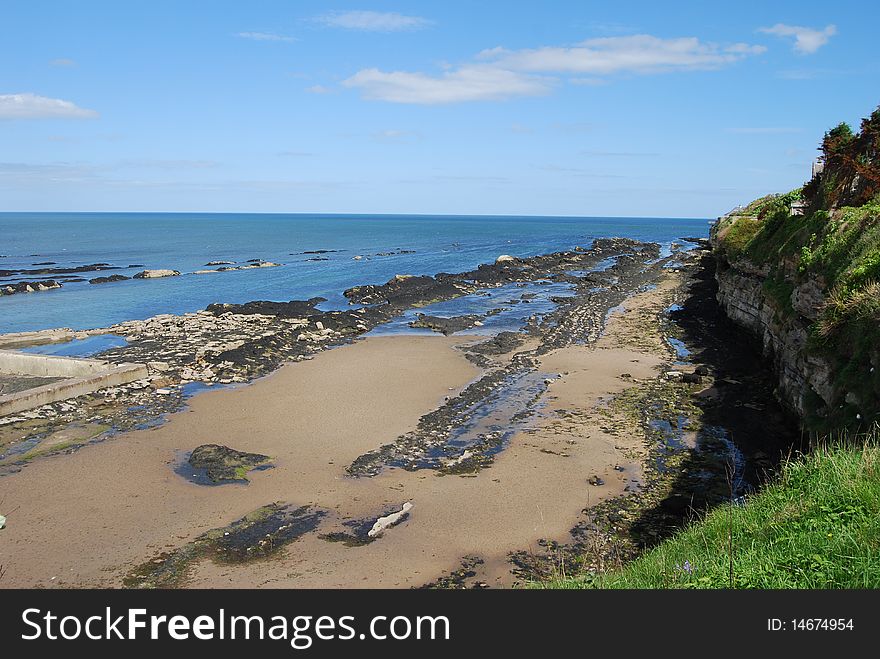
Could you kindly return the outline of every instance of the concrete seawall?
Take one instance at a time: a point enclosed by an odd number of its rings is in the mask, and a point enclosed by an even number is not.
[[[95,392],[104,388],[122,385],[148,377],[147,367],[142,364],[111,364],[103,361],[31,354],[7,350],[0,350],[0,374],[26,375],[41,377],[61,377],[66,379],[61,381],[10,394],[0,396],[0,416],[17,413],[51,403]]]

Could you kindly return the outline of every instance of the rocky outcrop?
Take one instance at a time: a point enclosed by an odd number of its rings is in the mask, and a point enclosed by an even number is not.
[[[283,264],[258,260],[249,260],[246,265],[232,266],[226,266],[218,268],[217,271],[221,272],[232,271],[246,270],[259,268],[278,267]]]
[[[212,483],[220,483],[224,481],[245,480],[248,471],[268,462],[270,458],[264,455],[238,451],[225,446],[213,444],[208,444],[200,446],[193,450],[187,462],[194,468],[204,470],[207,477]]]
[[[11,295],[19,293],[29,293],[38,292],[61,288],[62,284],[54,280],[40,280],[42,281],[20,282],[0,285],[0,296],[5,295]]]
[[[790,309],[781,309],[781,301],[768,294],[765,285],[767,271],[765,266],[757,266],[741,259],[730,263],[720,251],[716,250],[717,265],[716,278],[718,285],[717,299],[727,316],[760,339],[764,355],[770,360],[778,378],[777,396],[803,420],[808,414],[824,415],[836,402],[837,393],[833,385],[833,371],[830,362],[806,349],[810,325],[818,316],[824,297],[824,288],[821,282],[810,279],[793,290],[789,298]]]
[[[482,324],[482,316],[474,314],[451,317],[443,317],[423,314],[419,313],[416,320],[409,323],[409,327],[428,329],[441,333],[447,336],[454,333],[477,326]]]
[[[112,283],[116,282],[123,281],[130,279],[129,277],[122,275],[115,274],[110,276],[104,277],[100,277],[94,278],[89,280],[89,284],[95,284]]]
[[[135,279],[164,278],[163,277],[179,276],[180,272],[175,270],[165,269],[156,269],[154,270],[145,270],[134,275]]]

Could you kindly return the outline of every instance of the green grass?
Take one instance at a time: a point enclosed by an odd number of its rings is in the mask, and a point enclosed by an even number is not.
[[[776,481],[741,505],[729,504],[713,509],[707,516],[618,571],[597,575],[585,575],[553,580],[540,586],[551,588],[632,588],[636,589],[697,588],[880,588],[880,452],[876,435],[862,446],[839,444],[818,448],[811,454],[789,462]]]

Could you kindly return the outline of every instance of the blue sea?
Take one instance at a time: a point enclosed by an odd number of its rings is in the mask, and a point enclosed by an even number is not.
[[[68,276],[90,278],[119,274],[130,276],[144,269],[174,269],[183,276],[92,285],[86,281],[65,283],[61,289],[37,293],[0,296],[0,333],[63,327],[90,329],[164,313],[181,313],[199,310],[214,302],[240,303],[252,300],[284,300],[326,297],[321,309],[342,308],[348,305],[341,291],[356,284],[383,283],[396,274],[431,274],[469,270],[502,254],[522,257],[590,245],[594,238],[621,236],[668,245],[685,236],[707,237],[709,219],[650,218],[380,215],[105,213],[0,213],[0,270],[72,267],[104,262],[122,269],[69,275],[12,276],[0,279],[0,284],[32,279],[56,279]],[[279,263],[283,266],[195,275],[211,261],[231,261],[240,266],[253,258]],[[320,255],[303,253],[328,250]],[[33,265],[52,261],[50,266]]]

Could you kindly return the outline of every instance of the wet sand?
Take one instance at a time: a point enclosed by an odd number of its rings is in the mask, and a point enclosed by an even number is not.
[[[0,500],[10,519],[0,539],[0,563],[8,570],[1,586],[118,586],[133,567],[276,500],[328,511],[316,532],[306,534],[268,559],[226,566],[201,559],[184,584],[193,587],[408,587],[423,585],[459,567],[464,556],[482,557],[481,578],[494,587],[513,584],[506,556],[512,551],[536,549],[539,539],[565,541],[583,508],[619,494],[639,476],[642,436],[610,431],[599,412],[607,399],[641,379],[654,377],[665,356],[657,342],[632,345],[627,319],[643,305],[655,305],[660,289],[629,299],[626,313],[612,314],[605,336],[592,346],[572,345],[543,356],[541,370],[561,377],[550,383],[541,415],[525,430],[516,434],[490,467],[468,477],[388,468],[375,478],[350,478],[344,470],[356,458],[414,428],[420,418],[481,373],[454,347],[477,339],[473,337],[394,336],[369,338],[321,353],[309,361],[285,365],[279,371],[248,386],[201,394],[159,428],[128,433],[74,453],[41,459],[0,480]],[[251,484],[207,487],[190,483],[172,470],[181,453],[205,443],[225,444],[238,450],[271,455],[275,468],[250,474]],[[321,539],[322,534],[343,529],[343,521],[377,516],[408,501],[414,504],[409,519],[369,545],[354,547]],[[592,476],[600,476],[605,485],[589,485]]]

